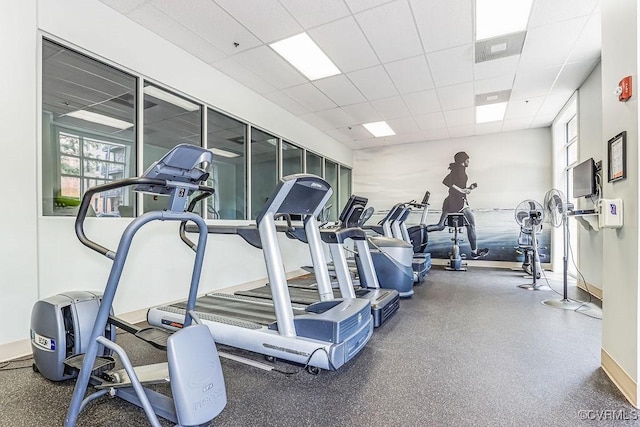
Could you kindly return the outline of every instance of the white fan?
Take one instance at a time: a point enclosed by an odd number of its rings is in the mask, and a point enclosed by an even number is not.
[[[519,286],[528,290],[537,290],[546,289],[546,286],[542,286],[537,283],[537,279],[541,278],[541,267],[537,241],[537,236],[542,230],[542,225],[545,215],[545,211],[542,205],[538,202],[531,199],[527,199],[520,203],[514,211],[515,219],[520,227],[520,233],[518,239],[518,245],[524,252],[523,270],[533,277],[533,283]]]
[[[544,208],[547,214],[548,222],[552,227],[557,228],[562,226],[563,230],[563,292],[562,299],[548,300],[543,301],[544,304],[552,307],[570,310],[575,310],[581,307],[582,303],[571,301],[568,297],[568,251],[569,239],[568,216],[569,212],[573,210],[573,205],[567,202],[563,193],[556,189],[551,189],[545,194],[544,203]]]

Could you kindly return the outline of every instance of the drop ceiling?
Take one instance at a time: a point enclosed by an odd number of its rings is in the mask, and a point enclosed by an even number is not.
[[[100,0],[119,12],[197,57],[335,139],[354,149],[452,138],[549,126],[562,107],[600,60],[600,0],[534,0],[521,53],[477,62],[474,34],[474,0],[189,0]],[[311,82],[273,51],[268,44],[305,31],[340,69],[341,74]],[[475,124],[475,107],[479,95],[510,91],[505,117],[501,121]],[[386,119],[396,136],[374,138],[361,125]]]

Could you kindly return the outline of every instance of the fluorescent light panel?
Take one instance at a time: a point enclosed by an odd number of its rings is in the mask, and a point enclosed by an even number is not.
[[[144,92],[145,94],[172,104],[186,110],[191,112],[199,110],[200,106],[168,92],[154,86],[144,86]]]
[[[88,121],[123,130],[134,126],[134,124],[98,113],[92,112],[85,110],[77,110],[63,115],[83,120]]]
[[[271,44],[270,45],[273,49],[296,68],[310,80],[315,80],[335,75],[340,74],[340,70],[335,65],[313,41],[306,33],[302,33]]]
[[[364,124],[362,125],[375,137],[381,137],[395,135],[395,133],[385,121],[381,121],[379,122],[375,122]]]
[[[476,106],[476,123],[485,123],[490,122],[499,121],[503,120],[507,106],[507,102],[502,102],[500,103],[495,103],[486,105]]]
[[[207,148],[216,155],[223,157],[232,158],[239,157],[239,154],[229,151],[221,149],[215,148]]]
[[[526,30],[533,0],[476,0],[476,40],[481,40]]]

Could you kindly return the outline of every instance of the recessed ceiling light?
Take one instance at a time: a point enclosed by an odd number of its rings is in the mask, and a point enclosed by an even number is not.
[[[507,102],[502,102],[486,105],[476,106],[476,123],[484,123],[503,120],[507,105]]]
[[[180,97],[161,89],[154,86],[144,86],[144,93],[149,96],[159,99],[172,104],[186,110],[190,112],[199,110],[200,106]]]
[[[335,65],[313,41],[306,33],[302,33],[269,45],[273,49],[309,79],[315,80],[335,75],[340,74],[340,70]]]
[[[533,0],[476,0],[476,40],[481,40],[526,30]]]
[[[385,121],[381,121],[379,122],[375,122],[364,124],[362,125],[375,137],[379,137],[395,135],[395,133]]]
[[[229,151],[221,149],[215,148],[207,148],[216,155],[223,157],[232,158],[239,157],[239,154]]]
[[[123,130],[134,126],[134,124],[125,121],[101,114],[84,110],[78,110],[62,115],[65,116],[74,117],[75,118],[96,123],[115,128]]]

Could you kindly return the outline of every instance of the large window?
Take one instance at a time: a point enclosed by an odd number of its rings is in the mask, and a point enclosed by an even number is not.
[[[184,143],[202,146],[202,117],[201,106],[149,83],[145,83],[144,90],[144,127],[143,164],[144,170],[177,145]],[[154,195],[144,194],[144,211],[161,210],[167,207],[166,197]]]
[[[573,166],[575,166],[578,160],[578,130],[577,115],[574,115],[565,125],[565,169],[566,183],[565,194],[569,202],[577,207],[578,203],[577,199],[573,198]],[[578,256],[577,252],[578,248],[577,240],[578,238],[577,221],[569,221],[568,225],[569,233],[569,241],[570,247],[575,249],[568,255],[576,261]],[[576,276],[575,261],[568,262],[568,274]]]
[[[313,174],[322,177],[323,175],[323,161],[322,157],[314,153],[307,151],[306,154],[306,173]]]
[[[282,140],[282,177],[303,172],[303,149],[291,143]]]
[[[327,219],[330,221],[337,221],[338,212],[342,207],[337,205],[339,204],[338,196],[339,192],[338,181],[338,164],[329,160],[325,159],[325,179],[333,189],[333,193],[327,203],[327,208],[329,208],[329,214]]]
[[[278,178],[278,161],[277,156],[278,138],[260,130],[253,128],[251,130],[251,219],[255,219],[257,215],[262,209],[275,188]]]
[[[112,67],[44,39],[42,70],[42,173],[43,215],[75,215],[83,193],[90,187],[135,175],[136,160],[135,141],[135,116],[136,78]],[[93,214],[100,216],[133,216],[133,208],[127,209],[134,199],[129,189],[119,189],[96,195],[92,201]]]
[[[246,215],[246,187],[245,158],[247,125],[208,108],[207,113],[207,148],[213,151],[214,155],[213,167],[211,173],[210,183],[215,189],[214,196],[207,199],[207,217],[215,219],[244,219]]]
[[[338,189],[339,187],[339,201],[340,211],[344,206],[351,195],[351,169],[341,165],[339,167],[339,175],[340,179]]]

